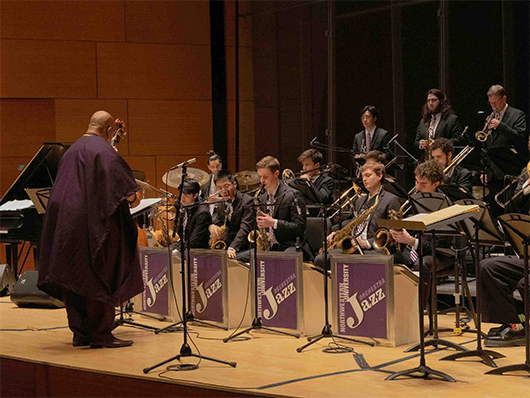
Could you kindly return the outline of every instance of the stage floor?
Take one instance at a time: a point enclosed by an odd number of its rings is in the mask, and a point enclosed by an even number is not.
[[[235,368],[202,359],[198,370],[183,372],[167,372],[164,366],[145,374],[141,371],[178,353],[183,342],[182,332],[155,334],[149,331],[128,326],[121,326],[115,330],[116,337],[134,340],[134,346],[117,349],[73,348],[71,344],[72,335],[68,328],[65,310],[18,308],[6,297],[0,299],[0,357],[102,374],[217,389],[252,395],[303,397],[441,397],[503,397],[507,396],[530,397],[530,379],[522,373],[502,376],[484,375],[490,368],[474,358],[456,362],[438,361],[454,350],[427,350],[427,365],[452,376],[458,383],[450,383],[442,381],[404,378],[393,381],[383,380],[392,372],[418,366],[419,362],[417,355],[402,352],[406,347],[371,347],[361,344],[351,344],[357,354],[362,356],[367,363],[361,368],[352,353],[328,354],[321,351],[332,341],[325,338],[300,354],[295,350],[307,341],[303,338],[297,339],[261,331],[252,331],[250,340],[225,343],[221,341],[230,332],[194,325],[190,326],[190,335],[202,355],[238,362]],[[524,347],[496,349],[507,357],[496,361],[499,366],[524,362]],[[476,347],[473,332],[458,336],[446,331],[441,337],[462,344],[471,349]],[[451,326],[455,316],[445,315],[439,317],[441,326]],[[166,324],[135,316],[135,321],[159,327]],[[196,358],[185,358],[184,363],[198,363]],[[486,332],[491,325],[484,325]]]

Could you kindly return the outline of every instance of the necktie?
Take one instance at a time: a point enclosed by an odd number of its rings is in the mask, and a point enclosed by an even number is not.
[[[270,247],[274,246],[273,245],[278,243],[277,239],[275,237],[274,233],[274,229],[271,225],[268,230],[269,234]],[[268,196],[267,204],[270,205],[274,205],[275,201],[274,197],[270,194]],[[274,211],[274,206],[268,206],[267,209],[268,214],[272,217],[273,217]]]
[[[366,136],[367,141],[366,144],[366,152],[370,151],[372,138],[371,133],[367,131]]]
[[[428,138],[429,140],[434,138],[435,130],[434,125],[435,127],[436,117],[433,113],[431,116],[431,120],[428,131]]]
[[[186,235],[186,239],[187,238],[186,231],[188,220],[188,214],[186,211],[184,214],[183,221],[183,225],[182,223],[183,229],[183,235]]]

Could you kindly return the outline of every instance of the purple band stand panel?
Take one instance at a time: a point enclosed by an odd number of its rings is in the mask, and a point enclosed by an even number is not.
[[[222,250],[213,250],[191,249],[189,273],[190,272],[191,289],[190,308],[193,314],[196,319],[218,323],[224,327],[228,327],[228,287],[227,258],[226,251]]]
[[[143,312],[164,315],[169,315],[169,295],[168,254],[167,249],[143,247],[139,247],[139,254],[144,284],[144,290],[141,295],[141,302],[142,300],[141,311]]]
[[[394,300],[393,277],[393,256],[369,255],[353,255],[331,254],[332,290],[331,298],[333,319],[332,323],[334,332],[341,335],[390,340],[394,340]]]
[[[251,264],[252,272],[257,271],[258,282],[257,302],[258,300],[257,316],[261,317],[264,326],[302,331],[303,327],[303,309],[302,272],[303,254],[296,252],[266,252],[258,251],[258,267],[254,268],[254,258],[251,254]]]

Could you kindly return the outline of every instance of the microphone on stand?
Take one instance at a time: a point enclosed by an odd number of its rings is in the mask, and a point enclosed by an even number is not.
[[[294,200],[297,211],[299,215],[302,215],[302,212],[298,202],[298,200],[295,194]]]
[[[398,134],[395,134],[389,141],[387,145],[390,145],[398,136]]]
[[[170,171],[173,170],[183,167],[196,162],[196,158],[191,158],[193,159],[190,159],[170,168]]]

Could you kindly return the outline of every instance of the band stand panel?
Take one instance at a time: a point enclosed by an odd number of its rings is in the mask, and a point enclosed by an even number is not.
[[[139,312],[160,316],[171,322],[176,322],[181,320],[177,307],[176,297],[181,297],[182,293],[180,278],[181,269],[178,254],[172,254],[172,265],[171,272],[169,272],[168,263],[168,248],[143,247],[139,247],[140,264],[142,269],[142,275],[144,283],[144,291],[131,300],[134,305],[134,309]]]
[[[191,297],[190,308],[195,319],[212,322],[229,329],[250,326],[252,322],[251,313],[251,301],[249,285],[249,268],[236,260],[229,260],[225,250],[219,250],[191,249]],[[248,293],[248,301],[245,314],[245,305]]]
[[[254,267],[254,259],[251,255],[252,278],[256,278],[253,270],[257,270],[258,278],[258,286],[257,299],[258,303],[257,314],[253,313],[253,318],[261,317],[264,326],[280,329],[295,330],[304,334],[304,313],[302,271],[303,254],[298,252],[270,252],[258,251],[257,257],[258,267]],[[253,284],[252,295],[256,294]]]
[[[339,335],[376,339],[380,345],[393,347],[419,341],[419,329],[417,316],[418,306],[418,282],[416,277],[409,271],[400,266],[393,266],[393,256],[373,255],[348,255],[331,253],[331,287],[332,318],[335,332]]]

